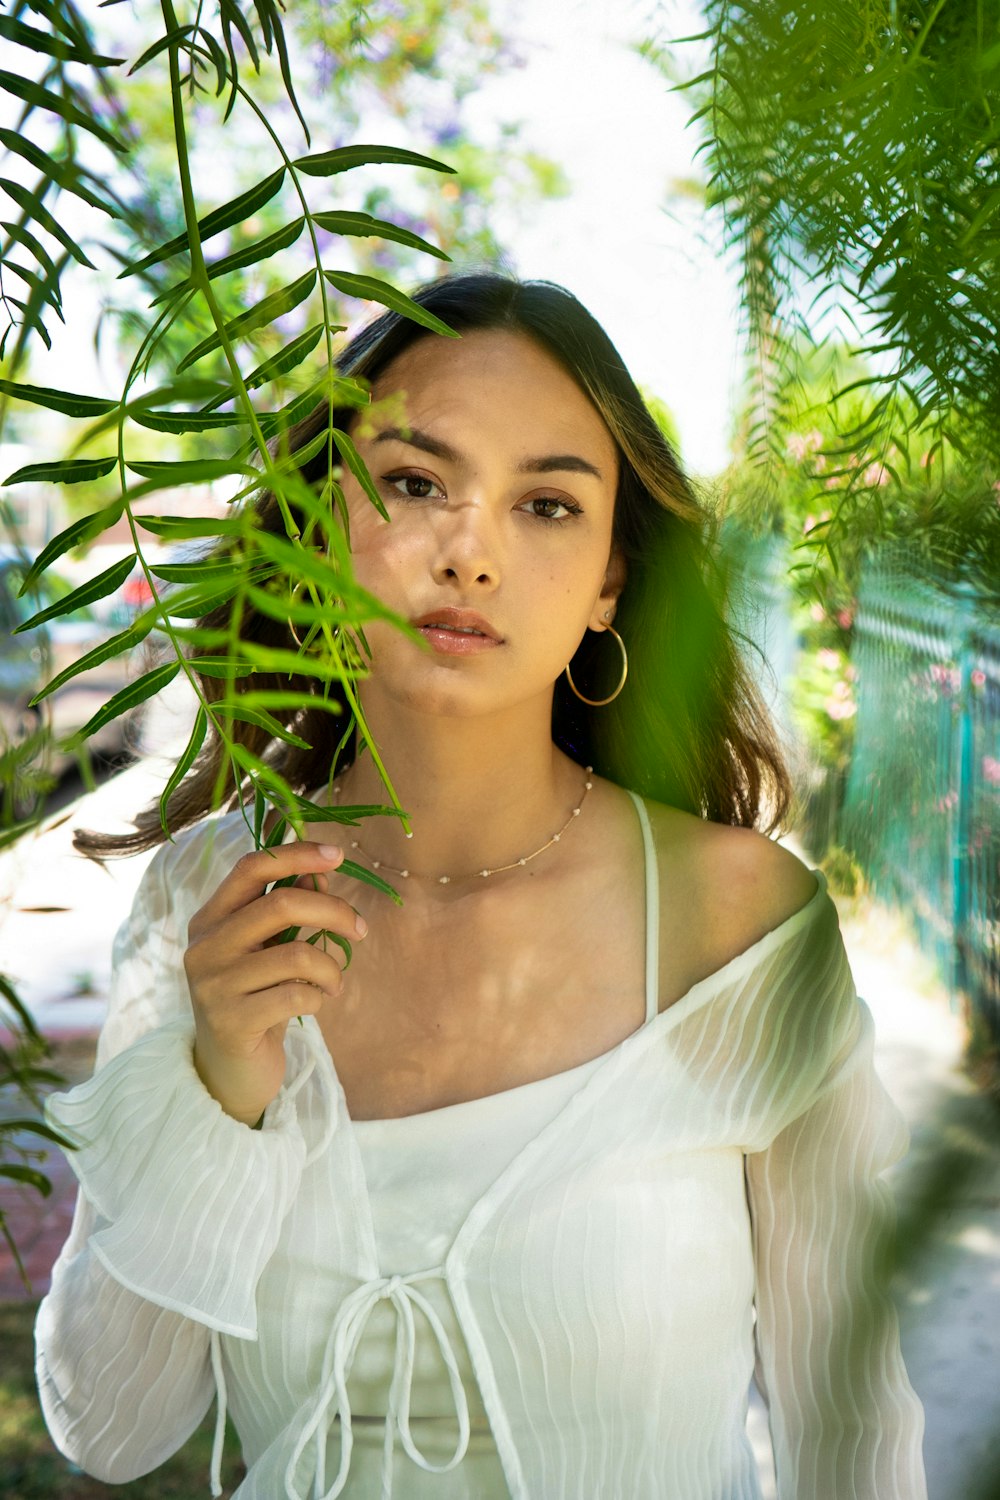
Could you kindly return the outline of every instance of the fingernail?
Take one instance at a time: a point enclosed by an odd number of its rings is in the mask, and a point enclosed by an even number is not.
[[[322,859],[332,861],[340,860],[343,856],[343,851],[338,847],[323,844],[319,846],[318,853]]]
[[[363,937],[367,934],[368,928],[368,924],[362,916],[356,914],[356,929],[359,937]]]

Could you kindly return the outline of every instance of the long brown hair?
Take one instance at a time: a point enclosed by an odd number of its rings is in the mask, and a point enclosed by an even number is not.
[[[598,410],[617,446],[620,467],[612,537],[626,560],[627,580],[616,609],[615,626],[628,646],[629,676],[622,693],[607,707],[589,708],[574,695],[563,675],[555,685],[552,722],[553,741],[574,759],[642,795],[720,823],[775,828],[784,820],[791,800],[791,786],[770,716],[739,652],[738,637],[727,621],[724,570],[719,564],[713,526],[605,331],[574,296],[549,281],[522,282],[493,272],[448,276],[417,291],[415,300],[460,333],[498,329],[531,337],[569,374]],[[305,750],[273,739],[257,726],[233,720],[230,731],[255,755],[265,757],[296,792],[308,793],[328,781],[335,758],[343,769],[354,757],[354,735],[349,714],[290,709],[283,721],[311,747]],[[201,754],[168,803],[167,822],[172,835],[212,811],[221,768],[226,808],[246,802],[249,784],[223,768],[224,744],[211,730]],[[349,343],[338,361],[339,372],[374,382],[402,352],[419,340],[438,336],[391,311],[375,319]],[[570,665],[575,682],[588,697],[601,698],[613,691],[621,662],[605,633],[587,631]],[[135,835],[77,834],[77,847],[94,857],[137,852],[163,841],[158,805],[139,813]],[[295,649],[287,626],[249,608],[241,621],[241,636],[262,644]],[[332,419],[325,400],[289,432],[290,452],[303,451]],[[273,494],[263,490],[254,502],[259,526],[283,536],[286,529]],[[256,689],[315,691],[315,681],[254,673]],[[319,487],[326,477],[326,457],[322,452],[300,467],[303,480]],[[223,630],[229,622],[228,603],[203,618],[205,628]],[[213,676],[200,681],[208,702],[218,699],[224,686]],[[355,412],[347,408],[333,413],[333,424],[349,431]]]

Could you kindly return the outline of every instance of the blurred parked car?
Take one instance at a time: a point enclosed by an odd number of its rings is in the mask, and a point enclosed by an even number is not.
[[[132,656],[114,657],[72,680],[33,708],[29,701],[46,683],[126,625],[137,608],[130,598],[115,599],[111,608],[105,600],[101,616],[89,606],[54,619],[30,631],[14,635],[17,626],[77,585],[47,573],[30,593],[19,599],[18,593],[32,559],[10,546],[0,548],[0,748],[23,743],[44,725],[51,731],[42,750],[42,764],[58,779],[77,761],[77,755],[64,749],[64,741],[87,722],[99,708],[137,672]],[[131,752],[138,729],[135,713],[111,721],[86,742],[94,752],[113,758]]]

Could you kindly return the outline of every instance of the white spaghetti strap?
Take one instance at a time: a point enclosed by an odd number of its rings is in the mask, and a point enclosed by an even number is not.
[[[659,1012],[659,883],[657,857],[650,822],[643,800],[633,792],[628,791],[636,808],[643,836],[645,865],[646,919],[646,969],[645,973],[646,1019],[648,1024]]]

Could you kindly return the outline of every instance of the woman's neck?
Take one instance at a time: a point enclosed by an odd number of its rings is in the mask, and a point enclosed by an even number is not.
[[[398,818],[366,819],[357,833],[345,829],[345,839],[358,837],[366,855],[396,869],[408,869],[416,876],[457,878],[511,864],[534,853],[562,828],[584,794],[584,772],[552,744],[550,735],[521,715],[505,715],[502,721],[477,717],[468,719],[414,714],[389,734],[376,723],[370,725],[400,803],[407,814],[413,837],[407,838]],[[370,755],[365,751],[337,781],[339,803],[387,803],[386,793]]]

